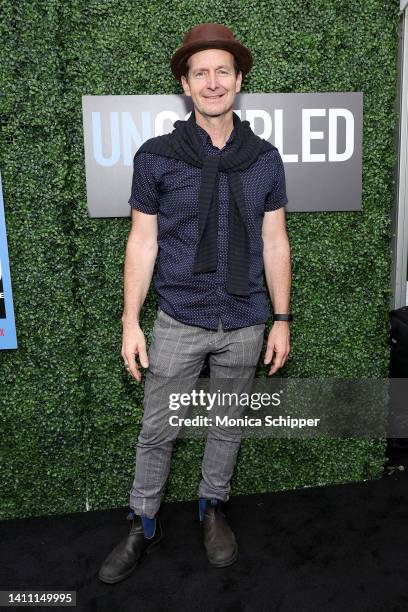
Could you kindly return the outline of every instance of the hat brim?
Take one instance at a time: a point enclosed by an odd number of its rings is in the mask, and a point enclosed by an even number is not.
[[[184,72],[187,59],[193,54],[199,51],[213,48],[222,49],[231,52],[236,59],[243,76],[244,77],[251,70],[253,63],[253,59],[250,50],[243,45],[237,42],[221,40],[214,40],[210,41],[193,43],[182,47],[176,51],[171,60],[171,70],[176,79],[179,80]]]

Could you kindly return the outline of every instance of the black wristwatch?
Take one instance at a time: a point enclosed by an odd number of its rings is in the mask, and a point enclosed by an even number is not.
[[[275,314],[274,312],[273,317],[273,321],[289,321],[289,322],[293,320],[293,315],[289,313],[290,314]]]

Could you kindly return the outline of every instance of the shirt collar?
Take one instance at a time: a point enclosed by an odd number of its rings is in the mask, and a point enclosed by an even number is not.
[[[214,147],[210,136],[207,131],[200,126],[200,125],[195,122],[195,125],[198,133],[204,145],[206,143],[210,145],[215,148],[219,148],[218,147]],[[232,131],[225,145],[226,146],[232,143],[234,139],[235,135],[235,127],[233,127]]]

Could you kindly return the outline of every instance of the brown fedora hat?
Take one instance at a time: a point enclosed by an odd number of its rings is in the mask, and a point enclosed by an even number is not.
[[[224,25],[216,23],[204,23],[196,26],[187,31],[183,40],[183,46],[178,49],[174,54],[171,61],[171,70],[178,81],[185,70],[187,59],[193,54],[199,51],[212,48],[221,49],[231,52],[234,56],[242,73],[243,78],[251,69],[253,62],[251,51],[236,40],[232,31]]]

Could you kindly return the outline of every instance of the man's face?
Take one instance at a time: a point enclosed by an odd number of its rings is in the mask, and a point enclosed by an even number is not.
[[[188,79],[182,75],[181,80],[184,92],[187,96],[191,96],[195,109],[204,116],[217,116],[225,114],[232,109],[236,93],[240,91],[242,79],[241,71],[237,76],[235,72],[233,55],[228,51],[216,49],[208,49],[193,54],[188,61],[189,68]]]

